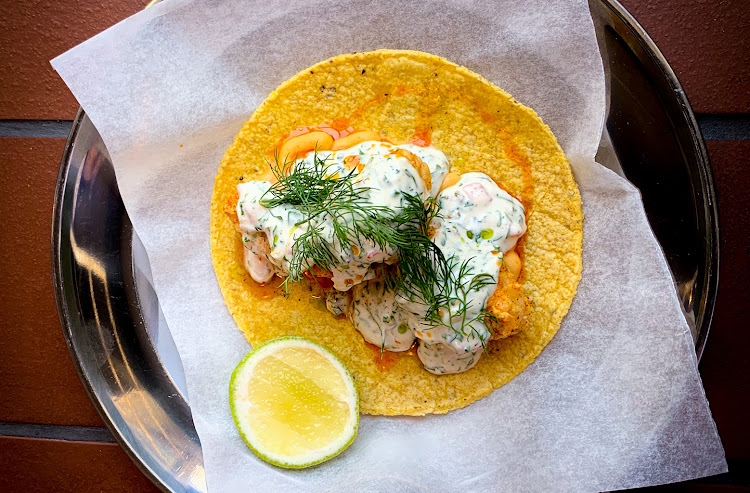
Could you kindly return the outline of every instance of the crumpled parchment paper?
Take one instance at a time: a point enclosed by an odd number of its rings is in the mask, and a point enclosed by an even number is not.
[[[724,453],[702,389],[690,333],[680,310],[668,267],[646,219],[637,189],[594,161],[606,109],[603,69],[587,4],[584,0],[412,1],[323,1],[167,0],[123,21],[52,61],[99,131],[113,159],[124,204],[150,258],[155,287],[184,366],[193,417],[202,445],[209,491],[583,491],[610,490],[683,480],[727,471]],[[225,307],[210,261],[209,210],[214,177],[221,157],[245,119],[277,85],[309,65],[338,54],[379,48],[412,49],[433,53],[474,70],[534,109],[550,126],[570,160],[582,194],[584,211],[584,273],[574,303],[557,336],[524,373],[485,399],[443,416],[389,418],[362,416],[358,438],[343,455],[318,467],[299,471],[280,470],[257,459],[243,443],[233,424],[226,396],[231,371],[250,348]]]

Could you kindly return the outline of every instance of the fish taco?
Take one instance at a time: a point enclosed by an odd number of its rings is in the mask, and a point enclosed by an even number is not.
[[[450,412],[485,396],[523,371],[539,354],[556,333],[574,297],[582,269],[582,213],[580,196],[568,162],[551,131],[534,112],[477,74],[437,56],[415,51],[382,50],[337,56],[304,70],[279,86],[255,111],[224,155],[216,177],[211,210],[211,252],[216,275],[229,310],[252,346],[282,336],[302,336],[326,346],[348,367],[360,392],[360,410],[367,414],[414,415]]]

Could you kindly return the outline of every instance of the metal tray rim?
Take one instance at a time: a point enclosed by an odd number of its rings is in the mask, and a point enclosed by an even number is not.
[[[706,213],[707,240],[711,257],[705,262],[709,280],[703,288],[703,316],[695,322],[698,326],[698,338],[696,342],[696,354],[699,361],[703,353],[714,312],[719,273],[719,227],[714,178],[704,140],[690,103],[670,65],[650,37],[630,13],[616,0],[593,0],[600,2],[610,9],[636,36],[638,42],[644,50],[656,63],[671,86],[688,124],[694,147],[699,155],[699,171],[708,206]],[[73,342],[73,332],[77,322],[74,315],[76,308],[66,297],[66,278],[63,264],[65,255],[62,248],[69,254],[71,244],[63,239],[64,197],[72,152],[85,112],[80,107],[75,118],[62,155],[54,202],[51,240],[53,280],[58,311],[64,337],[76,370],[89,397],[103,421],[120,446],[147,477],[163,491],[172,491],[148,465],[147,461],[136,452],[120,431],[112,418],[102,404],[85,372],[77,355]],[[154,0],[149,5],[160,0]]]
[[[701,175],[701,182],[704,183],[703,191],[706,195],[706,201],[711,206],[706,209],[706,222],[708,234],[705,239],[709,243],[708,251],[712,253],[705,266],[709,274],[707,283],[703,288],[704,307],[701,319],[695,321],[698,329],[695,345],[697,360],[700,361],[704,350],[714,313],[719,280],[720,256],[720,242],[719,217],[714,176],[704,138],[689,100],[672,68],[665,57],[645,30],[618,0],[600,0],[614,12],[624,24],[637,34],[638,42],[644,50],[656,63],[665,78],[670,84],[674,94],[680,104],[683,115],[686,119],[690,128],[694,148],[699,152],[699,171]]]
[[[79,107],[63,152],[54,199],[51,243],[52,253],[51,259],[57,309],[65,341],[76,371],[90,400],[107,428],[118,444],[144,475],[164,492],[171,492],[163,483],[157,474],[149,467],[146,462],[130,445],[116,425],[114,421],[102,404],[81,364],[74,347],[72,331],[75,323],[71,314],[73,308],[65,298],[65,289],[66,279],[64,274],[62,248],[63,242],[62,231],[64,196],[69,168],[69,158],[82,121],[85,115],[84,110]],[[67,243],[67,252],[71,246]]]

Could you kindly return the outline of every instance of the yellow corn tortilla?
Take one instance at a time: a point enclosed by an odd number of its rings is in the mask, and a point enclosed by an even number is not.
[[[372,52],[341,55],[314,65],[286,81],[264,101],[240,131],[222,159],[215,182],[211,214],[211,243],[213,264],[225,301],[235,320],[252,345],[281,336],[303,336],[330,348],[350,370],[360,391],[360,408],[363,413],[383,415],[422,415],[459,409],[485,396],[522,372],[540,353],[555,334],[574,297],[582,269],[582,215],[580,195],[567,160],[550,130],[532,110],[515,101],[510,95],[469,70],[434,55],[412,51],[380,50]],[[267,156],[282,137],[297,128],[345,118],[354,128],[374,130],[393,142],[406,142],[418,132],[431,131],[431,144],[446,154],[454,172],[481,171],[502,182],[511,194],[522,199],[527,208],[528,231],[524,240],[524,290],[532,305],[529,328],[509,338],[492,342],[475,368],[461,374],[436,376],[425,371],[417,356],[386,352],[384,361],[379,359],[379,351],[368,345],[348,320],[332,316],[315,290],[300,283],[289,296],[258,296],[268,291],[256,288],[243,267],[241,239],[222,207],[239,182],[256,179],[267,172]]]

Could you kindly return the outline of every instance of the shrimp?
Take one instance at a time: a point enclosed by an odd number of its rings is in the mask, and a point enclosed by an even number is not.
[[[249,236],[244,246],[252,255],[246,255],[246,266],[252,277],[259,282],[267,282],[278,269],[269,262],[268,256],[270,252],[270,247],[266,233],[259,232]],[[241,233],[240,224],[237,212],[237,204],[239,200],[239,192],[233,191],[228,197],[224,205],[223,210],[225,214],[232,222],[236,230]],[[332,286],[330,279],[333,274],[315,265],[309,271],[305,272],[305,276],[311,279],[315,279],[325,288]]]
[[[407,159],[412,166],[417,172],[424,182],[426,190],[430,190],[431,188],[432,180],[429,166],[425,163],[415,154],[409,151],[400,148],[393,152],[394,155]]]
[[[529,322],[528,317],[530,310],[530,299],[524,295],[523,286],[517,281],[520,273],[520,260],[515,250],[511,250],[504,255],[511,261],[504,262],[500,270],[497,289],[488,300],[485,308],[488,315],[485,318],[485,322],[492,332],[491,340],[502,339],[517,333],[525,328]]]

